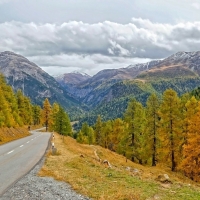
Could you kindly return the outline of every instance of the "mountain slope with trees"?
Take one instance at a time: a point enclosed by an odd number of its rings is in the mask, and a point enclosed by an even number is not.
[[[70,112],[71,116],[78,115],[83,111],[80,108],[80,102],[75,99],[60,86],[55,79],[45,72],[35,64],[31,62],[23,56],[7,51],[0,53],[0,72],[5,76],[8,83],[16,92],[19,88],[22,92],[22,93],[30,98],[32,102],[41,106],[43,101],[48,98],[51,103],[56,102],[60,103],[66,110]]]

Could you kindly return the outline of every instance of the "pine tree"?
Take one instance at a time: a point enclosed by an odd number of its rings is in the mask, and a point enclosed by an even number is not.
[[[43,103],[42,117],[42,121],[45,125],[46,129],[47,132],[48,128],[48,127],[50,123],[51,110],[51,106],[47,98],[46,98],[44,102]]]
[[[97,145],[102,145],[102,123],[100,115],[99,115],[97,119],[96,123],[94,127],[95,127],[94,130],[95,136],[95,140]]]
[[[148,98],[147,102],[146,115],[147,124],[146,125],[146,134],[147,134],[149,139],[148,140],[146,148],[148,149],[147,152],[152,155],[152,166],[156,166],[157,147],[158,133],[159,120],[159,116],[158,112],[160,104],[157,96],[155,95],[157,94],[153,94]]]
[[[163,100],[161,105],[159,114],[161,119],[160,122],[160,138],[162,143],[161,150],[164,154],[165,158],[165,160],[169,158],[171,163],[171,171],[175,171],[177,165],[178,160],[180,157],[180,150],[182,133],[181,126],[182,128],[181,119],[180,104],[180,100],[177,95],[177,94],[174,90],[170,89],[169,89],[164,92],[163,96]]]
[[[55,127],[55,131],[56,131],[60,134],[64,136],[64,135],[68,136],[66,135],[71,136],[72,134],[72,128],[70,122],[69,116],[68,115],[61,106],[59,106],[59,110],[56,115]]]

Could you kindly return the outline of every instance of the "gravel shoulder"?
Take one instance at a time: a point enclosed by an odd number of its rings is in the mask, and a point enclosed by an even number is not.
[[[0,197],[0,200],[22,200],[20,199],[27,200],[65,200],[63,199],[70,200],[89,200],[89,198],[88,198],[76,193],[70,186],[69,184],[62,182],[57,181],[52,178],[48,177],[38,177],[37,174],[44,162],[45,158],[43,158],[31,171],[16,183]]]

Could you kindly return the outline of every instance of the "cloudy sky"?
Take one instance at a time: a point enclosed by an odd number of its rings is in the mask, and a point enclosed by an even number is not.
[[[0,0],[0,52],[9,50],[22,55],[34,62],[49,74],[54,75],[76,71],[84,72],[92,75],[103,69],[112,68],[119,68],[126,67],[131,64],[142,62],[147,62],[154,59],[161,59],[179,51],[196,51],[200,50],[200,0],[99,0]]]

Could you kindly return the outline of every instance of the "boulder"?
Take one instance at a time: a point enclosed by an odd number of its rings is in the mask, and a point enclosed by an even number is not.
[[[162,183],[169,184],[167,183],[172,183],[172,182],[167,174],[161,174],[163,175],[159,175],[156,179],[158,181]]]

